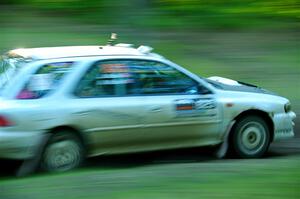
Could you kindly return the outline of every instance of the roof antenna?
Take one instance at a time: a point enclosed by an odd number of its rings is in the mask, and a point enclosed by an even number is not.
[[[117,39],[117,34],[115,33],[111,33],[110,39],[108,40],[107,45],[109,46],[113,46],[115,42]]]

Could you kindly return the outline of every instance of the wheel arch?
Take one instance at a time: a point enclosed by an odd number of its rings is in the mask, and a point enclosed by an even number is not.
[[[245,111],[244,111],[237,115],[233,120],[234,121],[236,121],[230,130],[230,138],[231,138],[233,133],[232,132],[239,120],[241,120],[243,118],[250,116],[257,116],[263,119],[267,124],[269,128],[270,132],[270,142],[272,142],[274,138],[274,124],[272,119],[270,115],[266,112],[261,110],[255,109],[250,109]]]
[[[60,126],[54,127],[48,130],[49,135],[50,134],[54,134],[59,132],[60,131],[67,131],[77,136],[81,142],[87,153],[89,149],[88,147],[87,140],[87,139],[80,130],[79,130],[72,126],[67,125],[64,125]]]

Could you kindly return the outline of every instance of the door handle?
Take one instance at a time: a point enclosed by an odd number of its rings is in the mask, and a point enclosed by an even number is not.
[[[159,112],[163,109],[159,106],[155,106],[150,108],[150,112]]]
[[[87,115],[92,111],[86,110],[88,111],[79,111],[73,112],[74,115],[83,116]]]

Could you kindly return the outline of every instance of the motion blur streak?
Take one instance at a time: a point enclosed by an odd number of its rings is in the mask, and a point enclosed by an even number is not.
[[[106,43],[108,35],[112,32],[118,32],[120,42],[149,45],[154,47],[157,52],[201,76],[221,76],[254,84],[276,92],[290,99],[294,111],[299,115],[300,111],[300,49],[300,6],[298,0],[163,0],[130,0],[124,1],[100,0],[0,0],[0,54],[16,48],[70,45],[100,45]],[[45,198],[157,198],[300,198],[300,174],[299,170],[300,160],[300,122],[298,117],[295,123],[295,140],[278,143],[272,146],[266,158],[261,160],[213,160],[207,157],[207,151],[202,149],[188,150],[178,150],[169,152],[109,157],[101,157],[90,161],[84,169],[63,174],[41,175],[24,179],[13,179],[15,164],[1,159],[0,199]]]

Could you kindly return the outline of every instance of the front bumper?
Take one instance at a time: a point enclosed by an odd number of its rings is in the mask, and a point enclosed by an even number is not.
[[[293,120],[296,118],[296,114],[294,112],[290,111],[291,112],[285,113],[275,114],[273,118],[274,126],[274,140],[272,141],[282,140],[282,139],[294,137],[294,133],[293,128],[294,124]]]
[[[6,131],[2,128],[0,131],[0,158],[17,159],[27,159],[31,158],[36,155],[39,149],[39,146],[43,143],[43,139],[45,139],[45,134],[44,134],[40,132],[18,132]]]

